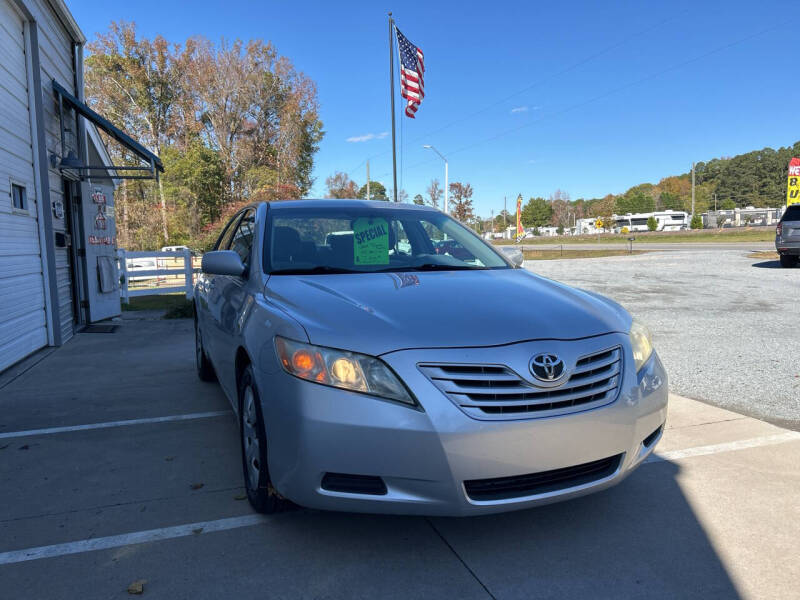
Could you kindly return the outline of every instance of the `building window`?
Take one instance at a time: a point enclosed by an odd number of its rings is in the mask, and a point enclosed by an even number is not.
[[[12,184],[12,208],[19,210],[27,210],[27,204],[26,191],[25,187],[17,184]]]

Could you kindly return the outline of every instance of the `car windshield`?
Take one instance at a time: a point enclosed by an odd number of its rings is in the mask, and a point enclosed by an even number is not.
[[[790,221],[800,221],[800,204],[797,204],[788,206],[781,219],[781,222]]]
[[[406,208],[330,207],[312,207],[272,210],[268,223],[265,263],[270,274],[319,274],[393,272],[401,271],[470,270],[511,268],[508,262],[467,228],[441,212]]]

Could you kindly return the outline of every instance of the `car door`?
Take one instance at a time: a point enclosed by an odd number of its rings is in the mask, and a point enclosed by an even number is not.
[[[215,342],[217,338],[216,331],[216,323],[219,319],[219,312],[221,308],[221,297],[219,293],[220,275],[204,274],[199,279],[196,291],[198,320],[202,334],[202,338],[206,354],[216,369],[218,364]],[[243,213],[239,212],[227,223],[212,250],[218,250],[227,249],[236,230],[236,226]]]
[[[235,358],[238,345],[238,340],[249,298],[247,282],[248,283],[255,228],[256,210],[248,207],[243,213],[234,230],[226,249],[236,251],[245,266],[244,276],[216,276],[215,289],[218,299],[218,310],[212,313],[215,318],[214,329],[215,365],[221,383],[231,397],[235,397],[236,390],[235,373]]]

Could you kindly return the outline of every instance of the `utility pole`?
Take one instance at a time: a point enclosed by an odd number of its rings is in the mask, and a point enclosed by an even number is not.
[[[691,216],[694,217],[695,211],[695,164],[693,161],[692,165],[691,176],[692,174],[691,181],[692,186],[691,191]]]
[[[370,177],[369,160],[367,160],[366,163],[366,176],[367,180],[366,187],[366,199],[370,201]]]
[[[714,193],[714,207],[715,213],[717,210],[717,195],[718,194]]]
[[[504,196],[504,209],[503,213],[504,233],[507,226],[507,207],[506,196]]]
[[[494,210],[492,209],[490,211],[490,215],[491,231],[493,234],[494,230]]]

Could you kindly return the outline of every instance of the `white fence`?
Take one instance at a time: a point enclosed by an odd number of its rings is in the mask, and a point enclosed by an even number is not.
[[[123,302],[129,302],[130,297],[176,293],[185,293],[187,299],[193,299],[194,274],[196,270],[191,252],[187,250],[180,252],[134,252],[118,249],[117,256],[121,278],[120,293]]]

